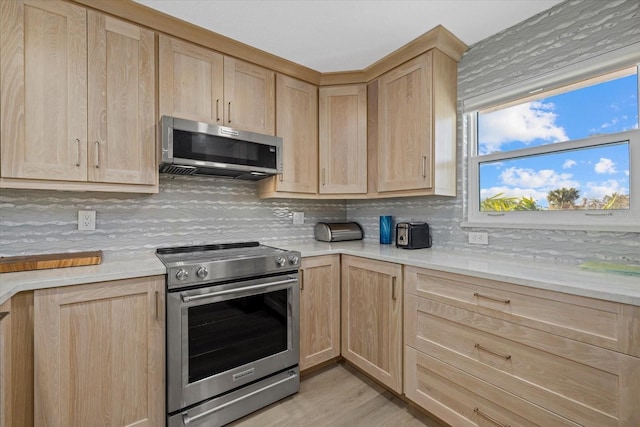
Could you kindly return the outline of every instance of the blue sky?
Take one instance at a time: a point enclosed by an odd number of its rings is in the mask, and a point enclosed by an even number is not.
[[[587,137],[592,135],[612,133],[638,128],[637,76],[635,74],[570,92],[525,103],[490,113],[479,115],[479,154],[485,154],[498,151],[506,151]],[[579,188],[582,197],[597,199],[614,192],[629,194],[629,160],[627,144],[615,144],[606,146],[490,163],[481,164],[480,200],[501,193],[507,196],[522,196],[533,197],[541,207],[547,207],[546,194],[551,190],[562,187]]]

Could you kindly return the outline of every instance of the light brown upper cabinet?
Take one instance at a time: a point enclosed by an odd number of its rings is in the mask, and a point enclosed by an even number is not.
[[[282,173],[258,182],[258,192],[261,197],[286,196],[286,193],[298,193],[317,194],[318,177],[318,90],[316,86],[289,77],[278,73],[276,85],[277,130],[276,135],[283,138],[283,165]]]
[[[160,35],[159,40],[159,115],[166,115],[208,123],[223,125],[223,90],[223,55],[187,42]]]
[[[378,117],[377,126],[377,189],[373,189],[373,193],[390,193],[400,195],[456,195],[456,97],[457,63],[437,49],[433,49],[384,74],[378,79],[377,100]]]
[[[235,59],[178,39],[159,35],[159,96],[160,114],[209,123],[270,135],[275,135],[275,73],[268,69]]]
[[[225,125],[244,130],[271,135],[275,135],[275,73],[270,70],[228,57],[224,57],[225,94]]]
[[[155,109],[154,34],[150,31],[62,1],[17,0],[0,2],[2,25],[0,32],[1,56],[1,188],[20,188],[139,192],[153,193],[158,191],[158,174],[155,155]]]
[[[328,87],[322,87],[319,91],[319,157],[320,179],[319,194],[363,194],[367,192],[367,93],[365,84]]]

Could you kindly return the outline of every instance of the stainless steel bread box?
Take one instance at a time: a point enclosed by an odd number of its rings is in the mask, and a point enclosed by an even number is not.
[[[329,242],[333,242],[355,240],[359,240],[363,239],[363,231],[359,224],[355,222],[335,223],[318,222],[315,227],[315,239],[319,241]]]

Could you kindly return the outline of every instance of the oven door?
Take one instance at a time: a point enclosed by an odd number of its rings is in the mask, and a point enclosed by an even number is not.
[[[299,292],[297,271],[289,274],[203,287],[189,290],[170,292],[167,297],[167,408],[170,413],[221,394],[299,364]]]

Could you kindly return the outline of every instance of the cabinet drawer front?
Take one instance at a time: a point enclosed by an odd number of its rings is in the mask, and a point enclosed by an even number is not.
[[[618,425],[618,415],[627,409],[619,408],[619,383],[623,380],[620,365],[626,362],[633,364],[636,359],[610,351],[562,338],[437,302],[409,295],[406,298],[407,322],[407,331],[411,330],[412,336],[407,336],[406,344],[519,396],[584,425],[613,426]],[[573,351],[589,356],[581,362],[571,360]],[[484,330],[475,329],[472,325],[482,325]],[[550,343],[546,349],[542,343]]]
[[[514,427],[527,426],[574,426],[578,425],[562,417],[547,411],[449,365],[407,346],[405,350],[405,393],[407,397],[444,421],[454,426],[474,426],[493,427],[501,425]]]
[[[628,334],[628,328],[620,328],[624,321],[622,314],[622,304],[532,288],[461,275],[440,272],[412,267],[406,267],[405,272],[406,277],[405,282],[407,292],[414,295],[430,298],[488,315],[599,346],[619,351],[621,335]]]

